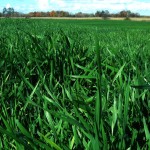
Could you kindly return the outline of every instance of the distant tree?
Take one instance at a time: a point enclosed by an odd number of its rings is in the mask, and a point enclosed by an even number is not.
[[[16,17],[21,17],[23,14],[19,12],[14,12],[13,16]]]
[[[56,17],[56,11],[52,10],[54,11],[49,12],[49,16],[52,17]]]
[[[41,17],[41,12],[36,12],[35,15],[35,17]]]
[[[48,13],[46,12],[41,12],[41,17],[47,17],[48,15]]]
[[[33,17],[33,12],[31,12],[26,15],[29,17]]]
[[[109,12],[110,11],[106,10],[101,12],[101,17],[102,15],[103,19],[107,19],[109,16]]]
[[[126,12],[126,18],[124,19],[129,20],[130,20],[131,15],[131,11],[129,10],[127,11]]]
[[[75,14],[75,17],[83,17],[83,13],[81,12],[79,12]]]
[[[2,15],[4,14],[0,13],[0,17],[4,16]]]
[[[131,11],[130,17],[140,17],[140,14],[138,13],[132,13]]]
[[[14,8],[9,7],[9,8],[4,7],[3,10],[3,16],[8,17],[12,17],[14,14]]]
[[[119,12],[118,15],[119,17],[123,17],[128,20],[131,18],[129,17],[140,17],[140,14],[136,13],[134,13],[129,10],[125,11],[127,10],[123,10]]]
[[[125,18],[129,17],[129,11],[127,11],[123,10],[119,12],[119,16],[122,17],[127,17]]]
[[[109,16],[110,15],[108,10],[104,10],[106,11],[103,10],[101,11],[97,11],[95,14],[96,17],[101,17],[105,19],[107,19]]]
[[[95,16],[97,17],[101,17],[101,11],[96,11]]]

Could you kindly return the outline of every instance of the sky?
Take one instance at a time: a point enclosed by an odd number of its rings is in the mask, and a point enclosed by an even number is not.
[[[132,12],[136,12],[142,14],[140,15],[145,15],[150,16],[150,0],[0,0],[0,12],[2,12],[3,8],[6,7],[12,7],[16,10],[15,11],[26,13],[36,11],[43,11],[62,10],[67,11],[71,13],[83,12],[84,13],[95,13],[96,11],[107,10],[111,13],[116,13],[122,10],[131,10]]]

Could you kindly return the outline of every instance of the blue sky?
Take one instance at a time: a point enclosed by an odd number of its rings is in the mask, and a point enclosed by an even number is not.
[[[16,11],[27,13],[27,12],[36,11],[45,11],[58,10],[62,10],[74,13],[79,12],[92,13],[94,13],[98,10],[109,10],[109,12],[114,13],[118,12],[122,10],[130,10],[133,12],[137,12],[141,14],[142,15],[149,15],[150,17],[150,0],[0,0],[0,9],[1,13],[3,9],[5,7],[13,7],[15,10]]]

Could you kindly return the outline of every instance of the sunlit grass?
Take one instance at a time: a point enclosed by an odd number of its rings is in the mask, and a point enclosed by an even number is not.
[[[150,121],[149,117],[150,113],[150,84],[150,65],[150,45],[149,22],[141,22],[137,23],[128,21],[70,20],[18,20],[4,19],[0,21],[1,32],[0,30],[0,46],[1,50],[0,59],[0,133],[0,149],[48,149],[67,150],[71,149],[75,150],[82,149],[92,150],[107,149],[150,149]]]

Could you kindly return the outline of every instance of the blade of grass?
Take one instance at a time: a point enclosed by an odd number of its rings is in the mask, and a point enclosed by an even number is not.
[[[116,75],[115,76],[112,82],[113,84],[117,79],[117,78],[121,76],[123,70],[126,64],[125,62],[120,68]]]
[[[62,150],[58,145],[43,135],[42,133],[38,132],[39,135],[45,139],[45,140],[49,145],[57,150]]]
[[[102,116],[102,91],[101,87],[102,79],[101,74],[102,76],[102,64],[101,55],[102,49],[99,48],[99,42],[97,36],[95,36],[95,41],[96,41],[95,45],[95,49],[97,57],[98,74],[97,77],[97,95],[95,109],[95,113],[96,129],[97,134],[96,132],[96,134],[98,137],[99,139],[100,137],[99,138],[100,131],[100,127]],[[98,139],[96,140],[98,143]]]
[[[148,143],[148,147],[150,148],[150,133],[147,125],[146,122],[145,118],[143,116],[143,121],[145,134],[147,143]]]

